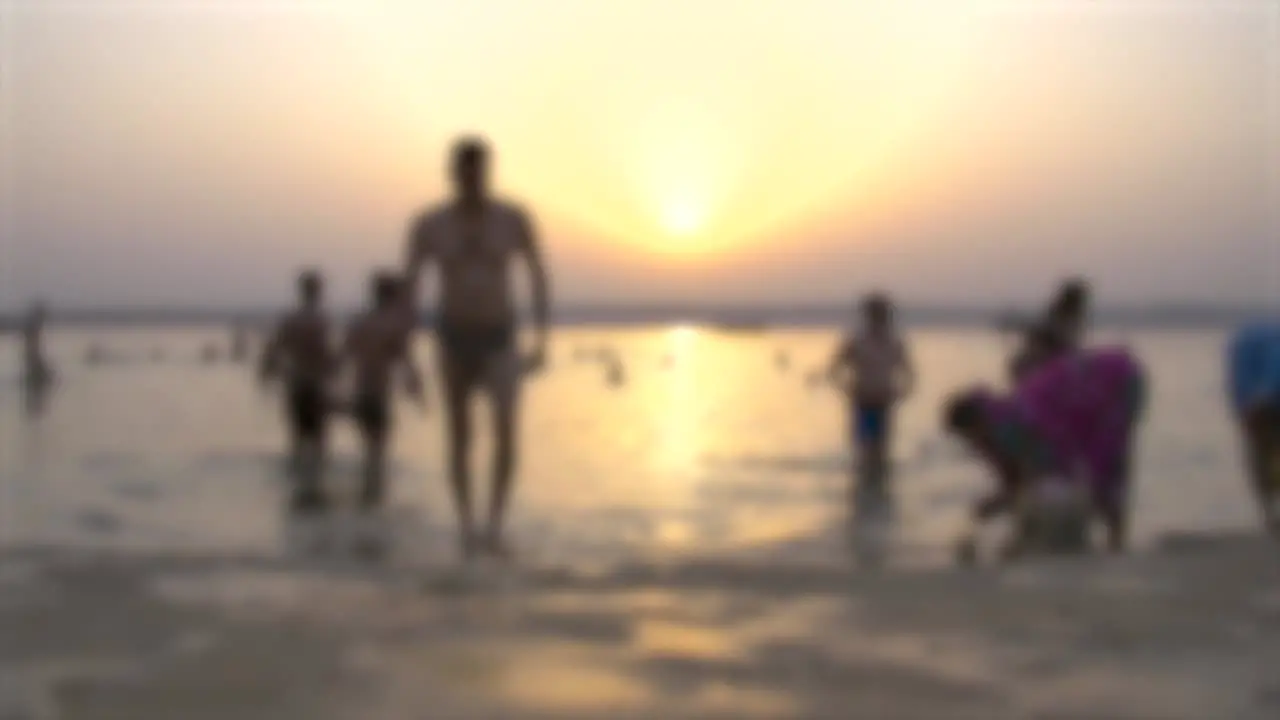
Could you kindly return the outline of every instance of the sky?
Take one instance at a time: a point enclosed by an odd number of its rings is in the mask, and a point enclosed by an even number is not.
[[[290,302],[295,270],[312,265],[327,273],[336,303],[356,301],[370,269],[400,262],[410,217],[447,196],[445,165],[449,143],[461,133],[481,133],[494,147],[497,189],[533,212],[559,302],[841,303],[871,289],[889,290],[905,304],[983,304],[1039,300],[1064,275],[1092,277],[1103,305],[1183,301],[1229,304],[1280,301],[1280,7],[1269,0],[605,0],[0,0],[0,310],[40,297],[62,307],[239,307]]]

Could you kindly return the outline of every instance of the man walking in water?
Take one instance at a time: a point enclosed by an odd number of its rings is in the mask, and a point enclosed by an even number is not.
[[[440,287],[436,329],[446,411],[450,478],[457,511],[462,554],[469,558],[479,551],[505,557],[509,551],[503,537],[503,522],[515,467],[518,393],[522,375],[543,365],[549,317],[548,278],[532,223],[522,208],[490,196],[488,184],[488,148],[479,139],[462,139],[452,148],[451,169],[454,198],[421,214],[411,225],[406,270],[408,311],[414,312],[420,276],[429,264],[439,268]],[[491,399],[495,454],[487,527],[477,536],[473,517],[469,459],[472,435],[471,400],[482,389]],[[516,317],[508,269],[514,259],[522,260],[530,273],[536,328],[534,351],[523,359],[517,350]]]
[[[291,461],[297,476],[292,502],[294,511],[305,513],[323,510],[326,504],[320,485],[322,468],[326,453],[329,415],[328,383],[334,371],[335,359],[330,342],[330,321],[322,306],[323,282],[318,272],[309,270],[301,273],[297,281],[299,306],[281,320],[264,348],[259,370],[262,380],[272,380],[281,376],[285,378]]]

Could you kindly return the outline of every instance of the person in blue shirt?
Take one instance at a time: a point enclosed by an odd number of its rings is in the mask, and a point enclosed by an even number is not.
[[[1237,331],[1229,343],[1227,362],[1227,392],[1240,428],[1252,483],[1266,525],[1273,534],[1280,535],[1280,320],[1248,324]]]

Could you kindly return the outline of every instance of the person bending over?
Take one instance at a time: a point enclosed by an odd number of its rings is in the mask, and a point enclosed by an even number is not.
[[[1102,518],[1112,552],[1126,547],[1133,443],[1145,406],[1145,374],[1136,359],[1124,348],[1110,348],[1064,356],[1043,366],[1008,395],[1000,395],[978,387],[959,393],[948,402],[944,412],[944,428],[968,444],[995,472],[998,489],[974,508],[975,525],[1004,513],[1013,514],[1022,530],[1039,500],[1085,496],[1087,516]],[[1016,534],[1009,551],[1015,555],[1028,538]]]

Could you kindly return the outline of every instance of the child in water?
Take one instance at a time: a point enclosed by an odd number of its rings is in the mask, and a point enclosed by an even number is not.
[[[860,483],[873,490],[882,490],[888,470],[888,457],[892,442],[893,416],[896,405],[911,392],[916,379],[906,345],[894,325],[892,304],[888,298],[875,293],[863,300],[861,328],[842,340],[835,353],[829,369],[829,377],[848,396],[854,448],[860,467]]]
[[[354,372],[354,392],[349,410],[355,419],[365,446],[364,478],[360,499],[361,509],[370,510],[380,506],[384,498],[386,450],[392,425],[391,406],[393,376],[397,370],[405,372],[406,389],[422,408],[426,403],[421,376],[414,362],[411,351],[412,325],[404,310],[402,280],[393,273],[379,272],[371,280],[373,307],[356,319],[349,328],[341,353],[340,362],[348,363]]]

